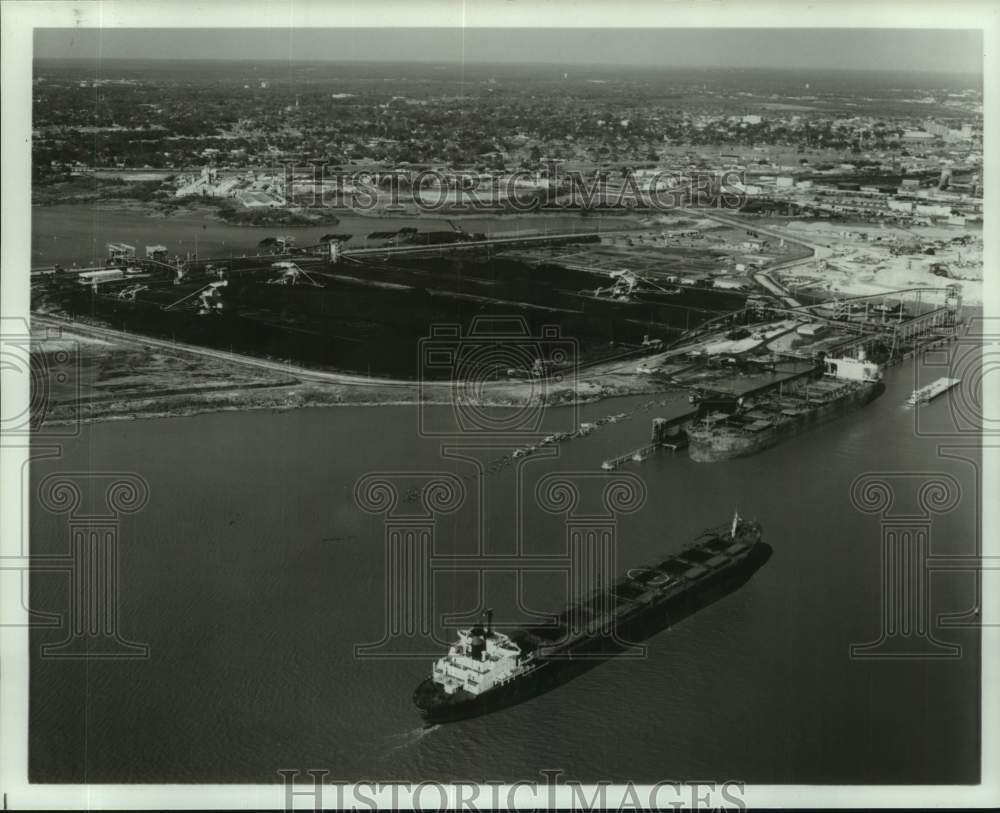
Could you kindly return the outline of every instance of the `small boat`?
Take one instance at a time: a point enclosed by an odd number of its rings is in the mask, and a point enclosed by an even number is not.
[[[960,383],[960,379],[943,377],[938,379],[929,385],[913,391],[907,402],[909,406],[914,406],[927,403],[956,386]]]

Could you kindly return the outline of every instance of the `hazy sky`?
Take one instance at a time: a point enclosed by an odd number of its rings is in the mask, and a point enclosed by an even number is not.
[[[107,58],[395,61],[582,64],[709,67],[761,67],[919,71],[981,73],[983,44],[981,32],[965,30],[892,29],[481,29],[259,29],[35,29],[35,56],[41,58]]]

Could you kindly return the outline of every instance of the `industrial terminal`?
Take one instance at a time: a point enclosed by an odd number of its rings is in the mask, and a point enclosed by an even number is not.
[[[998,21],[951,4],[937,26],[873,7],[766,16],[684,3],[642,4],[641,14],[553,14],[554,2],[420,11],[419,26],[375,1],[339,14],[334,3],[300,3],[162,17],[164,4],[69,3],[57,28],[31,21],[22,38],[32,80],[11,69],[16,175],[30,176],[31,192],[5,206],[5,275],[23,308],[4,347],[5,460],[23,487],[9,489],[11,623],[18,745],[10,810],[69,795],[92,807],[211,786],[216,807],[297,807],[650,809],[809,804],[843,785],[860,804],[982,798],[988,689],[986,445],[990,356],[985,91]]]
[[[801,430],[862,406],[881,393],[881,370],[928,345],[949,340],[963,316],[963,284],[936,276],[937,284],[849,295],[823,282],[837,252],[816,238],[741,216],[691,210],[671,217],[631,219],[610,230],[528,230],[515,234],[476,234],[449,220],[448,229],[388,228],[361,235],[328,232],[302,244],[292,235],[261,238],[254,251],[220,256],[172,255],[163,244],[107,243],[105,260],[98,265],[34,269],[33,296],[42,315],[235,356],[298,381],[301,373],[361,376],[394,384],[455,377],[455,369],[423,365],[415,350],[430,325],[517,316],[531,336],[554,328],[577,343],[573,359],[526,358],[491,374],[492,384],[514,404],[516,388],[566,378],[570,364],[579,388],[549,391],[549,404],[640,391],[686,390],[691,404],[690,414],[655,428],[649,445],[603,462],[605,470],[643,459],[664,446],[704,462],[751,454]],[[808,276],[811,285],[790,285]]]

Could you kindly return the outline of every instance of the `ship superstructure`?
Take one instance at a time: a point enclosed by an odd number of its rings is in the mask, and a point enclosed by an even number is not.
[[[828,357],[824,359],[824,376],[838,380],[874,383],[881,382],[883,375],[882,366],[869,359],[863,349],[859,349],[854,356]]]
[[[507,683],[512,680],[534,669],[534,653],[526,653],[508,636],[492,628],[492,611],[488,609],[484,625],[478,625],[468,630],[459,630],[458,641],[450,647],[449,652],[434,664],[433,679],[448,696],[460,691],[471,696],[477,696]]]

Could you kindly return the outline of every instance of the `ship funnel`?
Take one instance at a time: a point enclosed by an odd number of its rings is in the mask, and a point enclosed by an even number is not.
[[[485,611],[485,631],[487,636],[492,635],[492,627],[493,611],[491,607]]]
[[[731,535],[735,540],[736,533],[740,520],[738,509],[734,511],[734,515],[732,524],[731,529]]]

